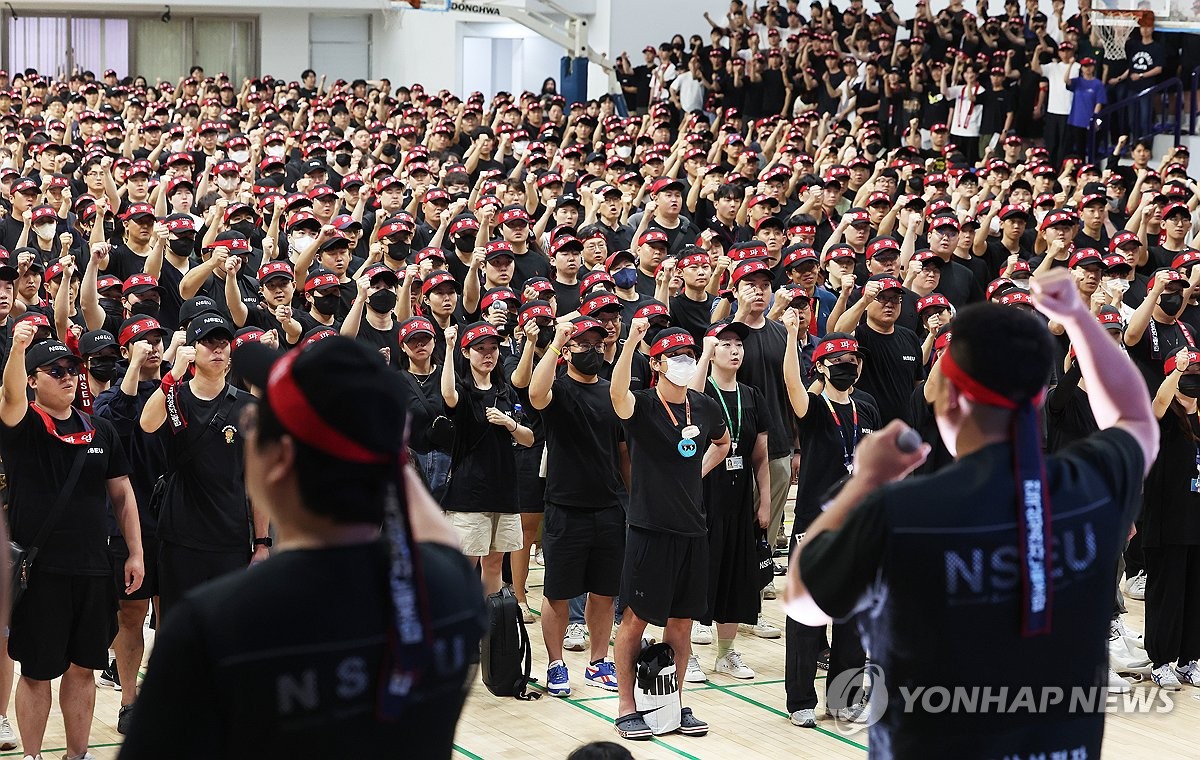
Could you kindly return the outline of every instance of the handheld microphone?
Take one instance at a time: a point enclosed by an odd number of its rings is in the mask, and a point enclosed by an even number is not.
[[[909,427],[898,435],[896,442],[897,449],[902,453],[909,454],[916,452],[919,448],[922,442],[920,435],[913,428]]]

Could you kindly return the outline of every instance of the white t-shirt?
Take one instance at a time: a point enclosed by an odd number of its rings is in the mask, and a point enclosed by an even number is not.
[[[983,87],[976,84],[974,91],[974,101],[970,98],[966,86],[954,86],[947,88],[948,95],[954,100],[954,105],[951,115],[950,133],[962,137],[978,137],[980,133],[981,121],[983,108],[979,99],[984,91]]]
[[[1042,71],[1048,82],[1048,91],[1046,105],[1046,112],[1050,114],[1066,115],[1070,113],[1074,95],[1067,87],[1064,78],[1067,64],[1058,60],[1042,65]],[[1079,77],[1080,65],[1076,62],[1071,64],[1071,78]]]
[[[668,62],[661,63],[654,68],[651,74],[651,83],[650,96],[651,102],[668,98],[667,88],[670,82],[675,79],[678,73],[674,65]]]
[[[705,92],[702,82],[694,77],[689,72],[675,78],[670,85],[670,89],[679,96],[681,110],[688,112],[703,109]]]

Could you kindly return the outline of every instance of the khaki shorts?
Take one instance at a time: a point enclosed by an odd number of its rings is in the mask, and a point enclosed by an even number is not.
[[[458,533],[463,554],[467,556],[485,556],[492,552],[500,553],[517,551],[522,548],[523,540],[520,515],[490,512],[473,513],[467,512],[447,512],[446,516],[451,524]]]

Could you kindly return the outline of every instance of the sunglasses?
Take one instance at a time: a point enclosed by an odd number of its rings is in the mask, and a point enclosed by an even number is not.
[[[81,373],[81,369],[79,365],[75,364],[68,365],[56,364],[49,367],[39,367],[38,371],[46,373],[55,379],[62,379],[67,376],[74,377],[78,377]]]

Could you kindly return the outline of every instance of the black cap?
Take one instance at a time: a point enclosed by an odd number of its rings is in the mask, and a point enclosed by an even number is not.
[[[184,302],[181,306],[179,312],[179,319],[181,324],[186,324],[201,314],[206,313],[220,313],[216,303],[212,298],[205,296],[196,296]]]
[[[215,313],[211,314],[206,313],[193,319],[187,330],[187,345],[194,345],[201,340],[211,335],[222,334],[231,341],[234,337],[235,331],[233,325],[221,315]]]
[[[286,431],[302,443],[331,457],[357,463],[385,462],[398,456],[405,447],[404,426],[395,423],[406,418],[407,411],[400,376],[381,361],[377,352],[354,340],[335,335],[283,354],[261,343],[248,343],[236,352],[233,361],[234,371],[263,391],[263,400]],[[363,408],[371,409],[371,414],[361,414]]]
[[[67,359],[77,364],[82,363],[82,359],[74,353],[62,343],[56,340],[45,340],[32,345],[26,352],[25,361],[27,374],[32,374],[39,368],[62,359]]]
[[[117,343],[113,335],[105,330],[95,330],[83,334],[79,340],[79,349],[82,356],[87,357],[97,353],[105,348],[111,347],[116,348]]]

